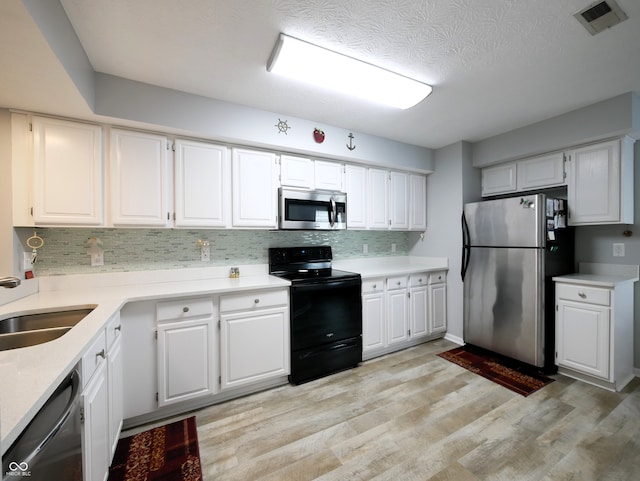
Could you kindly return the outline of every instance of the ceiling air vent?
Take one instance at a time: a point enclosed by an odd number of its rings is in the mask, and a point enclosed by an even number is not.
[[[579,22],[588,30],[592,36],[615,25],[623,21],[628,18],[614,0],[606,0],[601,2],[597,2],[579,12],[574,15]]]

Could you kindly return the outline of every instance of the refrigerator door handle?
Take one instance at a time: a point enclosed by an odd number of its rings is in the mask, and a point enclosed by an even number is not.
[[[470,237],[467,223],[465,215],[464,210],[461,217],[462,237],[462,249],[461,272],[461,277],[462,281],[464,281],[469,263],[471,254],[469,244]]]

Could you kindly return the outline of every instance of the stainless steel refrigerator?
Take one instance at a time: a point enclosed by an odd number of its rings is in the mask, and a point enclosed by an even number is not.
[[[573,272],[573,230],[566,227],[565,200],[547,198],[543,193],[465,204],[462,219],[463,248],[461,273],[464,284],[464,342],[543,368],[547,372],[554,372],[554,285],[550,277]]]

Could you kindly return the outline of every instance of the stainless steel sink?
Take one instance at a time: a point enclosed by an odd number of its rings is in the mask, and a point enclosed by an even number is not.
[[[15,316],[0,320],[0,350],[8,350],[40,344],[56,339],[62,336],[91,312],[93,307],[82,308]]]

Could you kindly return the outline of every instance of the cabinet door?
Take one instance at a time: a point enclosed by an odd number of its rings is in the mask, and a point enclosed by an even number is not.
[[[221,389],[227,389],[289,374],[290,365],[289,324],[288,308],[275,308],[257,311],[249,313],[241,312],[221,316]]]
[[[110,443],[109,460],[112,459],[120,434],[123,422],[123,389],[123,366],[122,345],[121,336],[118,335],[109,349],[107,357],[107,366],[109,401],[109,439]]]
[[[545,155],[523,160],[517,162],[517,187],[518,191],[557,186],[564,184],[564,155],[561,151],[553,154]]]
[[[388,174],[386,170],[374,169],[369,169],[367,176],[368,203],[367,214],[367,226],[371,229],[389,229],[388,204]]]
[[[441,283],[437,284],[429,285],[429,333],[442,333],[446,332],[447,326],[447,291],[445,283]]]
[[[384,293],[378,293],[376,294],[366,294],[362,296],[363,318],[363,353],[379,348],[385,347],[386,343],[385,329],[386,323],[386,319],[384,305]]]
[[[276,157],[273,153],[241,149],[233,149],[232,179],[233,183],[233,227],[242,227],[273,228],[277,227],[277,180]]]
[[[345,170],[345,190],[347,194],[347,225],[348,229],[365,229],[367,225],[366,216],[366,211],[367,199],[366,194],[367,190],[366,187],[367,169],[364,167],[350,165],[346,165]]]
[[[498,194],[511,192],[515,192],[517,188],[516,169],[516,162],[510,162],[490,167],[482,168],[482,196]]]
[[[410,311],[411,338],[416,338],[423,337],[429,334],[428,309],[428,300],[427,285],[420,287],[411,288],[409,297]]]
[[[215,393],[215,380],[213,370],[213,319],[205,320],[181,321],[158,324],[158,406],[162,406]]]
[[[556,334],[556,361],[558,365],[562,366],[605,379],[609,379],[610,347],[610,312],[609,308],[583,303],[575,303],[561,301],[557,303]]]
[[[102,225],[104,221],[103,190],[103,162],[102,129],[98,126],[45,118],[33,117],[34,143],[34,195],[33,216],[36,224]]]
[[[164,136],[114,129],[111,132],[111,168],[112,200],[112,220],[114,225],[131,225],[165,227],[170,221],[167,140]]]
[[[282,186],[293,187],[308,189],[312,189],[314,184],[314,165],[313,161],[307,158],[285,155],[280,155],[280,182]]]
[[[568,207],[569,211],[569,225],[575,225],[620,222],[621,206],[620,141],[616,140],[587,146],[569,151]]]
[[[177,140],[175,156],[175,225],[179,227],[230,227],[231,194],[230,189],[230,161],[227,147],[201,142],[182,140]]]
[[[407,173],[397,172],[390,172],[389,177],[389,213],[390,217],[389,226],[392,229],[404,230],[409,228],[409,179]]]
[[[426,176],[422,175],[412,174],[409,177],[409,213],[410,217],[409,222],[409,229],[417,231],[425,231],[427,226],[426,211]]]
[[[108,393],[108,384],[105,362],[101,362],[91,380],[82,393],[83,416],[84,420],[82,427],[82,449],[84,481],[105,481],[108,475],[110,460]]]
[[[408,324],[407,289],[398,289],[387,292],[387,302],[388,306],[387,313],[387,319],[389,332],[388,341],[388,345],[408,340],[409,332]]]
[[[315,189],[321,189],[339,191],[343,191],[343,166],[341,163],[321,161],[317,160],[314,162],[315,182]]]

